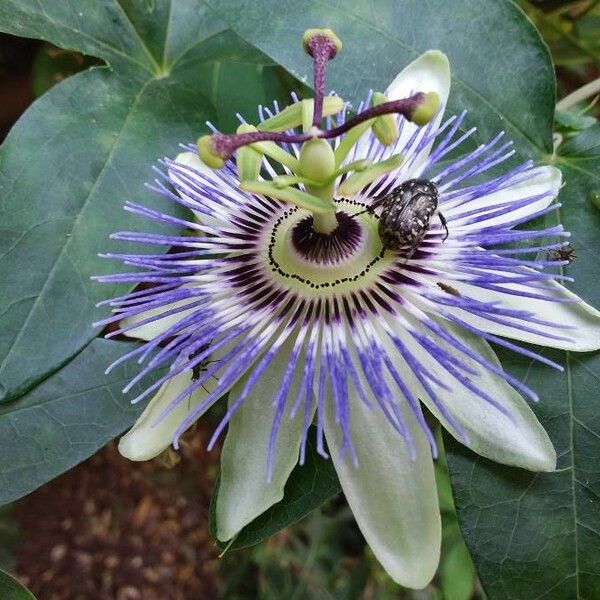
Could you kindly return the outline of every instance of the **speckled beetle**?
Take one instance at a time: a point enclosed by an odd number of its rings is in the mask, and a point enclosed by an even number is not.
[[[379,219],[378,232],[384,248],[395,250],[406,248],[416,250],[429,228],[431,216],[435,213],[438,205],[438,190],[436,184],[426,179],[411,179],[404,182],[387,194],[377,199],[369,209],[370,212],[381,205],[382,209]],[[444,242],[449,234],[446,221],[443,215],[438,212],[439,219],[446,232]]]

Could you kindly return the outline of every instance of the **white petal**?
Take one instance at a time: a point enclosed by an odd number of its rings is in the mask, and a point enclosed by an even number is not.
[[[399,404],[415,442],[416,458],[411,461],[404,441],[393,429],[381,411],[375,408],[369,410],[351,390],[350,395],[350,414],[352,438],[357,452],[358,467],[354,466],[348,452],[343,458],[338,454],[342,444],[341,428],[335,421],[331,397],[327,400],[324,418],[324,429],[330,453],[344,492],[358,525],[377,559],[396,582],[407,587],[418,589],[425,587],[435,574],[439,559],[441,536],[440,518],[431,452],[424,434],[402,400]]]
[[[271,482],[267,476],[267,466],[269,442],[275,411],[272,401],[281,383],[288,361],[292,343],[288,341],[282,347],[241,406],[231,419],[221,455],[221,475],[216,507],[217,537],[223,541],[229,540],[245,526],[282,498],[285,484],[298,459],[304,420],[298,414],[292,421],[288,418],[289,410],[283,415],[275,446]],[[242,378],[231,390],[229,404],[235,402],[245,386],[246,378]],[[295,400],[299,383],[294,380],[287,398],[288,409]]]
[[[457,233],[500,225],[520,219],[525,220],[532,215],[549,206],[560,190],[562,177],[561,172],[553,166],[543,166],[535,170],[527,180],[507,187],[493,193],[482,196],[471,201],[451,208],[446,205],[442,204],[441,209],[444,215],[449,222],[449,227],[453,233]],[[490,215],[487,219],[484,214],[504,204],[517,204],[527,197],[544,196],[539,199],[524,206],[497,216]],[[480,209],[481,215],[471,215],[461,220],[460,214]],[[475,218],[480,219],[473,223],[465,222]],[[448,205],[452,206],[455,201],[449,201]],[[456,202],[461,202],[459,197]]]
[[[397,365],[415,396],[420,398],[453,436],[477,453],[498,462],[521,467],[534,471],[554,471],[556,463],[556,453],[548,435],[527,403],[516,390],[499,377],[436,337],[434,343],[465,363],[480,375],[466,375],[470,381],[509,411],[513,420],[455,380],[435,361],[408,334],[397,327],[397,334],[421,363],[452,389],[448,391],[431,384],[448,411],[467,435],[469,440],[464,440],[440,413],[428,395],[404,365]],[[439,321],[440,325],[460,342],[497,367],[502,367],[494,352],[486,341],[448,323]]]
[[[198,307],[179,311],[172,314],[141,325],[125,332],[127,336],[141,339],[147,341],[151,340],[162,334],[167,330],[190,315]],[[121,327],[128,327],[149,318],[158,316],[176,308],[185,306],[198,300],[198,297],[181,300],[148,310],[134,316],[121,320]]]
[[[210,168],[202,162],[196,153],[192,152],[182,152],[175,158],[175,162],[199,172],[210,181],[213,187],[221,189],[225,186],[216,174],[215,170]],[[185,179],[193,179],[198,181],[199,185],[203,185],[204,181],[190,169],[183,170],[185,177],[172,168],[169,168],[169,177],[172,182],[176,183],[181,187],[177,191],[184,199],[192,201],[197,194],[196,192],[192,191],[189,182]],[[213,215],[206,214],[202,212],[193,211],[196,218],[200,223],[213,227],[219,228],[228,225],[228,219],[219,217],[215,211]],[[239,192],[233,190],[227,189],[227,193],[239,196]],[[185,193],[186,188],[189,192]]]
[[[389,100],[395,100],[404,98],[418,92],[436,92],[440,99],[440,110],[431,123],[432,130],[437,128],[442,120],[450,89],[451,80],[449,63],[446,55],[438,50],[429,50],[420,56],[401,71],[392,82],[385,93]],[[403,150],[408,142],[419,127],[411,122],[405,121],[397,142],[384,150],[382,156],[384,158]],[[433,144],[433,141],[415,155],[413,160],[401,166],[398,172],[402,172],[409,167],[410,177],[418,177],[421,172]],[[355,153],[350,155],[352,160],[368,158],[371,133],[367,132],[357,144]],[[419,136],[415,141],[415,147],[427,127],[422,127]]]
[[[496,323],[457,308],[444,306],[443,310],[455,315],[465,322],[478,328],[485,332],[529,343],[560,349],[580,351],[590,351],[600,349],[600,312],[584,302],[577,296],[556,282],[543,282],[551,291],[534,289],[524,284],[505,284],[505,288],[526,293],[535,293],[559,299],[567,299],[571,302],[561,302],[525,297],[483,288],[454,280],[446,281],[464,296],[485,302],[501,302],[503,307],[508,309],[531,312],[537,319],[545,321],[550,324],[538,324],[506,317],[507,322],[525,325],[534,331],[523,331],[512,326]],[[569,339],[554,339],[543,333]]]
[[[125,457],[134,461],[142,461],[152,459],[170,446],[173,440],[174,433],[184,419],[215,387],[218,383],[216,379],[211,378],[204,384],[205,390],[201,386],[190,395],[189,401],[181,401],[159,424],[153,425],[157,418],[173,399],[186,389],[191,383],[191,372],[187,370],[165,382],[160,388],[158,392],[151,400],[131,430],[120,439],[118,447],[120,453]]]

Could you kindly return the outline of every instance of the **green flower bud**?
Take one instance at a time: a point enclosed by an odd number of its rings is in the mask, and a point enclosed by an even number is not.
[[[198,153],[200,158],[204,164],[213,169],[221,169],[224,165],[225,161],[215,150],[212,143],[212,135],[204,135],[199,138],[197,142]]]
[[[422,126],[430,122],[438,112],[440,104],[440,98],[436,92],[429,92],[425,94],[425,98],[423,102],[417,106],[411,115],[410,120],[417,125]]]
[[[330,144],[325,139],[313,138],[303,143],[300,153],[299,160],[299,166],[300,174],[310,179],[324,184],[331,178],[335,171],[336,167],[335,156]]]
[[[398,136],[398,131],[395,114],[387,114],[376,118],[373,124],[372,129],[374,135],[383,145],[388,146],[394,142]],[[372,99],[372,106],[377,106],[388,101],[387,97],[382,92],[374,92]]]

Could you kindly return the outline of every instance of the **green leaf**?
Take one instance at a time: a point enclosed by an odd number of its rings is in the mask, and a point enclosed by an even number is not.
[[[546,47],[520,9],[507,0],[486,3],[485,12],[478,0],[466,0],[417,2],[410,0],[379,0],[374,4],[358,0],[341,1],[337,0],[281,0],[274,12],[270,0],[206,0],[237,33],[276,60],[302,81],[312,82],[311,58],[299,50],[302,31],[317,25],[333,29],[343,42],[343,47],[329,67],[326,85],[353,102],[363,99],[370,88],[377,90],[385,89],[402,67],[426,50],[436,47],[449,55],[452,72],[452,88],[448,111],[453,114],[466,109],[472,112],[468,126],[475,120],[478,127],[478,140],[487,140],[503,128],[523,155],[535,155],[539,149],[550,152],[552,148],[551,129],[554,111],[555,86],[552,64]]]
[[[32,593],[16,579],[4,571],[0,570],[0,597],[3,600],[36,600]]]
[[[473,589],[473,584],[475,575],[472,561],[468,551],[462,539],[450,546],[443,555],[440,566],[440,583],[444,596],[444,600],[468,600],[472,597]]]
[[[568,130],[574,130],[576,131],[583,130],[597,123],[597,120],[593,117],[571,112],[556,110],[555,113],[555,123]]]
[[[41,45],[37,52],[32,64],[31,71],[31,85],[34,96],[39,97],[55,85],[66,78],[90,67],[99,64],[98,60],[85,56],[80,53],[60,48],[48,43]]]
[[[559,220],[567,230],[572,232],[570,243],[575,249],[577,257],[574,262],[565,269],[566,274],[575,277],[575,282],[568,287],[589,303],[598,306],[600,297],[600,263],[598,259],[598,248],[600,248],[600,212],[594,204],[594,199],[600,192],[600,122],[583,131],[559,147],[558,154],[554,159],[554,163],[563,172],[564,186],[558,199],[564,204],[558,215],[546,219],[553,225]],[[587,361],[588,355],[573,355],[578,360]],[[595,398],[600,401],[600,392],[593,389],[596,393]],[[600,375],[600,369],[595,370]],[[565,378],[559,375],[560,380]]]
[[[165,227],[122,211],[123,201],[130,199],[173,212],[173,205],[147,190],[143,183],[156,177],[151,167],[159,157],[177,155],[180,142],[193,142],[205,128],[205,119],[216,120],[217,125],[231,128],[237,110],[255,119],[255,106],[283,94],[279,71],[269,60],[234,35],[200,0],[125,2],[4,0],[0,5],[0,30],[42,39],[105,59],[113,68],[102,67],[83,72],[59,84],[35,102],[15,126],[0,151],[0,399],[14,399],[67,362],[98,334],[89,324],[107,313],[106,308],[95,310],[95,303],[128,287],[103,285],[90,281],[91,275],[114,271],[118,266],[97,257],[97,252],[123,251],[126,246],[108,240],[111,231],[132,229],[161,230]],[[237,93],[241,84],[245,94]]]
[[[131,426],[144,406],[130,404],[131,395],[123,395],[121,390],[137,371],[137,363],[119,365],[106,376],[104,370],[108,364],[134,348],[134,344],[97,339],[90,344],[67,365],[18,400],[0,407],[0,505],[10,502],[28,493],[92,455],[109,441]]]
[[[231,551],[257,544],[279,531],[300,520],[327,500],[342,491],[331,460],[322,458],[316,451],[315,428],[311,427],[307,441],[305,462],[303,466],[297,465],[292,472],[284,489],[284,498],[265,512],[251,523],[242,529],[232,542],[223,543],[216,538],[216,503],[219,487],[217,481],[211,502],[209,516],[209,528],[212,536],[220,547]]]

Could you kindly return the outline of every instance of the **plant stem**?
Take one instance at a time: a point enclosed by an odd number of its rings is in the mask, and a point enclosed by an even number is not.
[[[600,78],[598,78],[576,90],[557,103],[556,107],[558,110],[567,111],[578,103],[598,94],[600,94]]]

